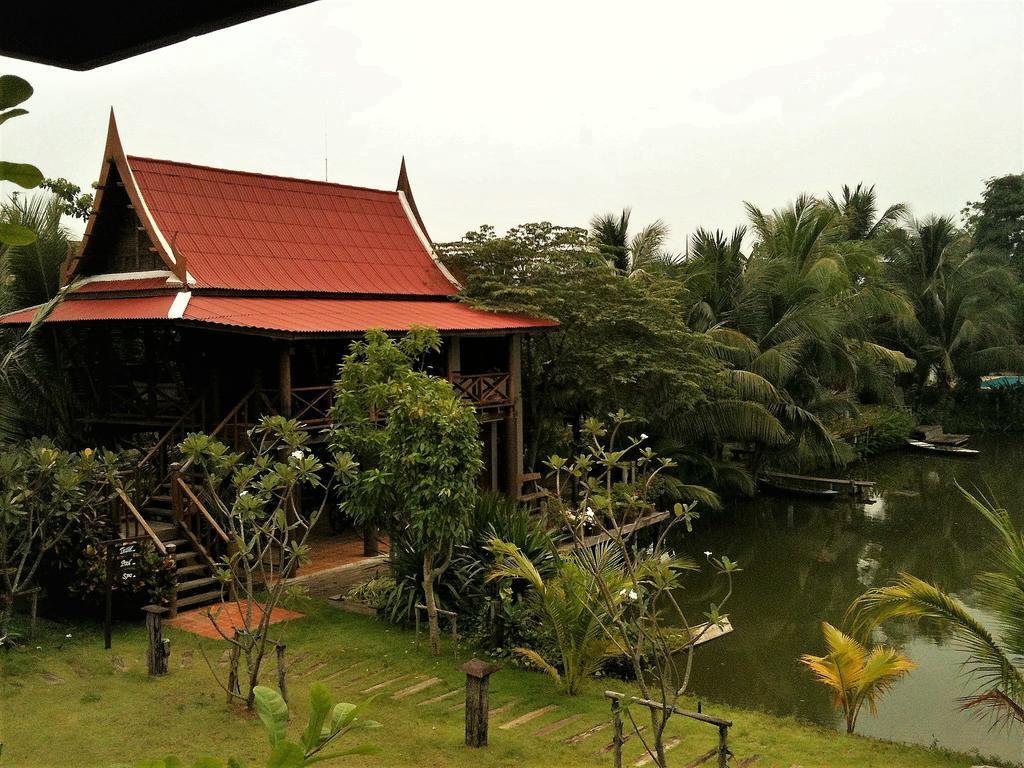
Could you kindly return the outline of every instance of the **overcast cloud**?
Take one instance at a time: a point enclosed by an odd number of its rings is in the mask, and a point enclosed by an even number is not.
[[[25,76],[36,88],[29,117],[7,122],[1,133],[3,157],[36,163],[49,176],[64,176],[85,187],[98,175],[108,109],[114,106],[128,153],[248,170],[323,179],[325,136],[330,181],[393,189],[401,155],[406,154],[417,201],[435,240],[453,239],[485,222],[505,228],[534,219],[585,225],[591,214],[631,204],[637,224],[662,216],[670,224],[677,249],[695,226],[730,228],[743,221],[743,200],[775,208],[802,192],[823,193],[860,180],[876,184],[882,202],[909,201],[915,214],[954,213],[979,194],[985,177],[1023,170],[1024,151],[1024,2],[939,2],[614,2],[352,2],[321,0],[312,4],[81,74],[0,58],[0,70]]]

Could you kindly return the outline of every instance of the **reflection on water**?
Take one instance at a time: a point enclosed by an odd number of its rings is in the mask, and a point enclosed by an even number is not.
[[[942,586],[973,607],[971,586],[974,575],[988,567],[988,525],[963,501],[953,481],[995,497],[1024,523],[1024,438],[1013,436],[972,440],[983,455],[971,460],[898,452],[856,466],[851,475],[876,481],[876,499],[867,504],[765,496],[704,518],[676,546],[691,553],[707,550],[738,560],[744,571],[735,577],[735,592],[726,609],[737,631],[702,648],[696,657],[693,691],[712,700],[762,709],[840,727],[824,689],[814,683],[797,659],[804,652],[822,653],[821,620],[840,625],[848,605],[867,587],[885,584],[903,570]],[[886,642],[897,644],[920,666],[881,703],[877,719],[865,710],[858,723],[858,733],[967,751],[1024,762],[1024,729],[990,731],[989,724],[958,711],[956,699],[971,692],[970,684],[958,672],[964,657],[949,641],[926,628],[897,624],[886,627]],[[685,599],[704,609],[723,585],[708,576],[689,581]]]

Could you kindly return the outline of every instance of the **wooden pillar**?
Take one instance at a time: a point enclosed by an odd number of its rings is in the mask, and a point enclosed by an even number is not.
[[[162,615],[168,610],[164,607],[156,605],[147,605],[142,609],[146,614],[146,623],[148,640],[147,653],[147,666],[148,674],[152,676],[165,675],[168,670],[168,659],[170,652],[170,640],[162,638]]]
[[[465,733],[465,744],[471,747],[482,747],[488,744],[489,676],[500,669],[496,665],[474,658],[459,668],[466,676]]]
[[[281,348],[279,355],[279,381],[280,413],[287,418],[291,418],[292,408],[292,373],[291,368],[292,348],[290,345]]]
[[[506,492],[512,499],[518,499],[521,494],[521,476],[523,472],[523,435],[521,385],[521,354],[522,334],[511,334],[508,338],[508,350],[509,398],[511,405],[505,421],[506,467]]]
[[[446,373],[448,381],[452,382],[457,374],[461,372],[461,339],[457,336],[450,336],[447,341],[447,354]]]
[[[499,487],[499,469],[498,465],[499,461],[498,444],[498,421],[492,420],[489,425],[489,459],[490,491],[498,491]]]

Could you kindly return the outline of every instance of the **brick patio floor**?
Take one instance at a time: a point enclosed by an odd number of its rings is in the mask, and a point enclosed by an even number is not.
[[[227,636],[232,636],[235,628],[241,629],[244,625],[242,615],[248,601],[241,601],[239,604],[232,603],[201,607],[179,613],[177,617],[166,621],[166,625],[212,639],[222,639],[222,636],[213,625],[208,614],[212,614],[218,626]],[[282,608],[276,608],[271,612],[270,624],[302,618],[304,614]],[[259,606],[254,608],[254,622],[259,620]]]

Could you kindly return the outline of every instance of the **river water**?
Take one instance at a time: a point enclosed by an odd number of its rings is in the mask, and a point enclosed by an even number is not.
[[[1024,523],[1024,436],[1003,436],[974,439],[970,445],[983,451],[977,459],[942,457],[921,453],[895,452],[855,465],[848,476],[876,480],[875,501],[860,503],[763,496],[702,517],[677,544],[679,552],[727,554],[744,569],[735,578],[733,595],[726,607],[736,631],[701,648],[696,657],[692,692],[710,699],[843,728],[826,692],[797,661],[801,653],[824,653],[820,622],[825,619],[839,626],[851,601],[869,587],[883,585],[904,571],[934,582],[973,608],[972,578],[988,566],[989,525],[965,501],[953,483],[986,491]],[[901,624],[886,627],[881,640],[898,645],[920,666],[881,702],[876,719],[865,708],[858,723],[858,734],[943,747],[1024,763],[1024,729],[990,730],[989,722],[957,710],[957,698],[973,692],[969,681],[959,671],[965,655],[951,642],[924,628]],[[687,582],[686,599],[696,609],[719,597],[722,580],[699,576]]]

